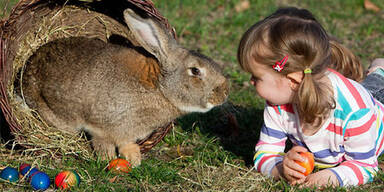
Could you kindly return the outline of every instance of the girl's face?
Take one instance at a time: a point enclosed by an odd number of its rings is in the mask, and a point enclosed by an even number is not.
[[[250,80],[251,83],[256,89],[257,94],[261,97],[266,100],[270,103],[274,105],[281,105],[291,103],[294,93],[294,91],[291,85],[292,83],[290,79],[284,75],[282,75],[277,72],[270,66],[260,64],[254,61],[250,63],[251,72],[252,76]]]

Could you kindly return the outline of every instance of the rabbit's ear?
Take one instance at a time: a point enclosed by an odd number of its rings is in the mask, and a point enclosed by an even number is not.
[[[163,26],[155,20],[150,18],[144,18],[137,15],[134,11],[130,9],[126,9],[124,12],[124,18],[129,28],[135,37],[141,45],[145,49],[156,57],[160,61],[166,58],[168,54],[170,46],[174,43],[175,39],[170,36],[169,32],[165,30]]]

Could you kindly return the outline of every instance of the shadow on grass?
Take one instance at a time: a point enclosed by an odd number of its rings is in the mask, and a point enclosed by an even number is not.
[[[9,126],[2,111],[2,109],[0,109],[0,138],[1,142],[5,142],[10,140],[15,138],[13,136],[13,134],[12,136],[10,128]]]
[[[259,138],[260,129],[263,121],[263,110],[255,108],[246,108],[229,103],[219,107],[215,108],[207,113],[194,113],[178,119],[178,124],[186,131],[191,131],[196,123],[199,127],[202,134],[219,138],[220,143],[224,149],[234,154],[244,161],[246,166],[249,166],[253,164],[253,158],[255,146]]]

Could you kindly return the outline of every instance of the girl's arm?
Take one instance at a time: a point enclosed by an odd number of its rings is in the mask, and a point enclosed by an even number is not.
[[[376,146],[379,147],[377,131],[378,127],[376,116],[372,110],[366,109],[360,109],[352,114],[347,118],[347,122],[343,131],[344,140],[345,160],[338,166],[331,169],[336,176],[341,186],[352,185],[360,185],[372,181],[378,170],[378,164],[376,150]]]
[[[256,170],[264,174],[272,177],[278,179],[282,177],[287,179],[290,181],[294,178],[300,178],[304,176],[296,170],[304,169],[293,162],[295,160],[300,160],[301,156],[297,155],[300,150],[307,150],[302,147],[293,148],[286,154],[284,154],[285,144],[287,138],[287,132],[284,128],[284,125],[281,114],[281,110],[276,106],[267,105],[264,111],[264,124],[261,129],[260,138],[258,143],[256,146],[256,152],[254,160]]]
[[[378,164],[376,150],[378,146],[376,117],[372,111],[368,109],[362,109],[348,116],[345,121],[347,123],[343,126],[343,130],[337,134],[343,134],[344,140],[344,144],[342,147],[344,151],[345,155],[340,158],[344,159],[337,167],[326,169],[309,175],[305,181],[305,185],[326,185],[328,184],[344,186],[354,185],[354,186],[363,184],[372,181],[378,169]],[[325,182],[321,181],[325,178]]]
[[[285,133],[275,129],[268,127],[265,123],[261,129],[260,137],[258,142],[256,146],[256,153],[254,157],[254,166],[258,172],[268,176],[272,176],[272,171],[276,165],[283,161],[284,151],[286,138]]]

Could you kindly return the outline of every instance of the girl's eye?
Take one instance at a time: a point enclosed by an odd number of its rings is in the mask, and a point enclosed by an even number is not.
[[[200,70],[198,68],[194,67],[193,67],[191,68],[190,69],[192,74],[196,76],[200,76],[201,74]]]

